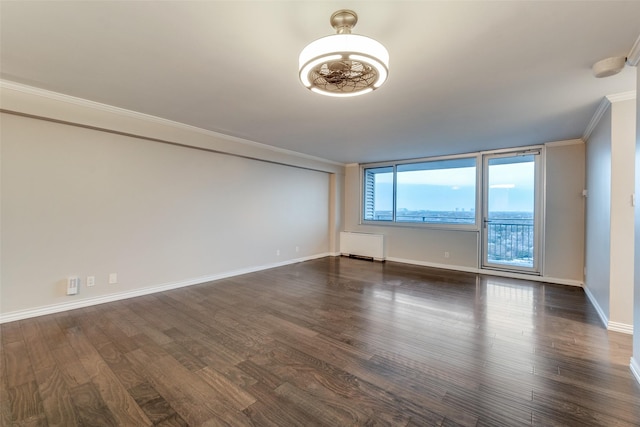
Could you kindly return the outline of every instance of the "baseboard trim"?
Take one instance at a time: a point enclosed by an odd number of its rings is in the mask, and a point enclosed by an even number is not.
[[[549,276],[544,276],[520,273],[499,271],[493,270],[483,269],[479,269],[480,274],[519,279],[540,282],[556,284],[568,286],[583,287],[583,283],[577,280],[560,278]]]
[[[20,310],[7,313],[0,313],[0,324],[71,310],[81,308],[137,297],[180,288],[214,281],[245,274],[259,271],[326,257],[330,256],[329,252],[315,255],[293,259],[281,262],[235,270],[212,275],[193,278],[182,281],[157,285],[134,290],[101,296],[65,303],[43,306],[24,310]]]
[[[545,276],[541,276],[494,270],[481,269],[473,267],[446,264],[442,264],[423,261],[404,259],[403,258],[387,257],[388,262],[389,261],[428,267],[444,269],[472,273],[493,276],[512,278],[533,281],[557,284],[571,286],[583,287],[583,283],[579,281],[575,280],[551,277]]]
[[[421,266],[435,268],[451,270],[472,273],[479,273],[479,270],[477,268],[462,266],[446,264],[442,264],[430,262],[400,258],[391,257],[387,257],[386,260],[388,261]]]
[[[633,325],[616,322],[609,321],[607,324],[607,330],[623,333],[633,335],[633,331],[634,329]]]
[[[632,357],[630,360],[630,369],[637,382],[640,383],[640,364],[636,359]]]
[[[589,288],[585,286],[583,288],[587,297],[591,304],[595,309],[603,325],[607,330],[617,332],[628,334],[633,334],[633,325],[610,321],[602,308]]]
[[[609,320],[597,301],[595,297],[592,293],[589,288],[585,286],[583,288],[591,304],[595,309],[602,323],[605,328],[609,329]]]

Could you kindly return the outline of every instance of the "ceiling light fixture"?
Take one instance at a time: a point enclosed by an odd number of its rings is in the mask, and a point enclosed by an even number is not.
[[[617,74],[622,71],[627,64],[635,67],[639,65],[640,61],[640,35],[636,40],[629,53],[626,57],[612,57],[601,60],[595,63],[592,67],[592,71],[595,77],[599,78],[611,76]]]
[[[625,67],[626,57],[611,57],[599,61],[595,63],[592,67],[592,71],[594,76],[598,78],[608,77],[619,73]]]
[[[316,93],[329,96],[346,97],[361,95],[372,91],[378,88],[387,80],[388,72],[389,54],[385,47],[380,43],[366,36],[351,34],[352,28],[356,25],[358,18],[354,11],[345,9],[337,11],[331,15],[330,22],[337,34],[321,38],[312,42],[303,49],[299,57],[299,77],[304,86]]]

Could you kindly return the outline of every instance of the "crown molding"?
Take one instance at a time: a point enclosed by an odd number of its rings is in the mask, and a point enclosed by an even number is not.
[[[566,146],[584,144],[584,140],[582,139],[572,139],[570,140],[553,141],[543,144],[547,147],[555,147]]]
[[[635,100],[636,98],[636,92],[634,91],[626,91],[628,92],[623,92],[615,94],[607,95],[606,97],[610,102],[611,103],[624,101],[631,100]]]
[[[630,51],[627,56],[627,63],[632,66],[637,66],[640,62],[640,35],[636,40]]]
[[[608,95],[602,98],[594,114],[586,128],[582,137],[583,142],[587,142],[592,133],[604,114],[612,103],[636,99],[636,91],[628,91],[621,93]]]
[[[611,103],[607,97],[603,97],[600,102],[595,112],[586,128],[582,137],[582,141],[588,142],[588,140],[598,123],[611,104]]]
[[[344,163],[334,161],[310,155],[265,144],[209,130],[186,124],[118,107],[68,95],[39,88],[17,83],[11,81],[0,79],[0,88],[37,96],[110,113],[121,116],[197,133],[211,137],[275,152],[291,156],[343,167]]]

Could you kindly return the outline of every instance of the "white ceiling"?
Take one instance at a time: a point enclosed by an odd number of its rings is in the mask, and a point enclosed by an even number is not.
[[[343,163],[401,159],[527,145],[581,137],[603,96],[635,89],[636,69],[628,66],[620,75],[596,80],[589,69],[594,62],[605,57],[627,54],[640,33],[640,1],[541,1],[533,2],[445,1],[279,1],[119,2],[1,1],[1,78],[8,80],[116,106]],[[330,14],[341,8],[352,8],[360,17],[354,31],[381,41],[390,52],[390,77],[381,89],[361,97],[340,99],[313,94],[301,85],[297,76],[297,55],[308,42],[335,33],[329,23]]]

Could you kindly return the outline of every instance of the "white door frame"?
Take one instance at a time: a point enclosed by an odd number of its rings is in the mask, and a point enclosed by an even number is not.
[[[544,180],[543,165],[543,147],[521,150],[515,150],[487,153],[483,154],[482,198],[481,209],[482,214],[481,221],[481,268],[538,275],[542,275],[543,243],[543,214],[544,210],[543,189]],[[489,160],[493,159],[525,156],[534,155],[534,218],[533,222],[534,234],[533,266],[529,267],[490,262],[488,258],[488,227],[489,221],[488,217],[489,191]]]

